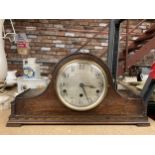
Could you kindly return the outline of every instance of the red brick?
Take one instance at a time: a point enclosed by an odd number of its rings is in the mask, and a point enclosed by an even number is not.
[[[60,19],[62,20],[54,19],[38,19],[25,19],[21,20],[14,20],[15,24],[14,25],[17,33],[25,33],[30,36],[30,40],[29,46],[30,44],[30,54],[27,56],[23,56],[18,54],[16,49],[11,49],[11,46],[15,46],[7,40],[5,40],[5,48],[8,58],[22,58],[30,56],[38,57],[36,58],[40,59],[44,59],[48,61],[56,61],[75,51],[83,45],[89,39],[93,37],[95,33],[88,33],[91,31],[97,31],[101,30],[101,23],[109,23],[109,20],[99,19]],[[82,50],[89,51],[94,55],[99,56],[104,53],[107,49],[106,45],[108,40],[108,28],[104,30],[87,44]],[[143,30],[137,29],[130,35],[129,45],[132,42],[131,39],[136,36],[141,35],[142,31]],[[130,32],[134,28],[136,24],[142,20],[130,20]],[[121,23],[121,33],[125,37],[126,30],[126,22]],[[5,28],[8,32],[12,32],[10,22],[6,20],[5,24]],[[50,48],[51,50],[45,52],[40,50],[43,47]],[[120,46],[122,49],[125,45],[125,38],[121,42]],[[143,24],[147,28],[149,27],[150,21]],[[13,65],[13,67],[18,67],[20,71],[22,67],[19,65]],[[59,47],[62,45],[66,45],[61,48]],[[66,33],[71,34],[65,36]],[[100,47],[96,49],[95,47]],[[9,67],[12,67],[10,64]],[[27,31],[26,29],[27,26]]]

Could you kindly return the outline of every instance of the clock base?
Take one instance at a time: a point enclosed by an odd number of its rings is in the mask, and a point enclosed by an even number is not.
[[[74,115],[68,115],[64,116],[60,116],[46,117],[27,117],[29,116],[21,117],[18,116],[11,118],[11,116],[6,126],[9,127],[19,127],[23,125],[40,125],[44,124],[45,125],[78,125],[113,125],[130,125],[145,126],[149,126],[150,124],[147,117],[139,116],[126,116],[110,115],[106,116],[102,115],[95,115],[87,116],[83,115],[75,117]]]

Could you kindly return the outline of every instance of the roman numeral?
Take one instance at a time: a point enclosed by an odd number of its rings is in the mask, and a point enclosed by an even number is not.
[[[85,64],[79,64],[79,69],[82,70],[85,68]]]
[[[64,73],[61,75],[65,78],[69,78],[69,74],[68,73]]]
[[[100,74],[98,72],[95,74],[97,79],[98,78],[100,77]]]
[[[75,67],[71,66],[71,72],[74,72],[75,71]]]

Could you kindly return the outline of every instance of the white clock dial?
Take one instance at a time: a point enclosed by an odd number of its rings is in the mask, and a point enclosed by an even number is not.
[[[71,60],[73,61],[67,63],[62,67],[60,68],[56,81],[56,90],[59,97],[63,104],[72,109],[80,111],[83,111],[91,109],[97,106],[104,98],[106,94],[107,90],[107,77],[105,72],[101,66],[96,63],[92,61],[86,60]]]

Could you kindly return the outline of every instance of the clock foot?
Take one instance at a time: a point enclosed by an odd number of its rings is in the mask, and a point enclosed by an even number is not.
[[[5,125],[8,127],[21,127],[22,125],[23,124],[17,123],[9,123],[9,122]]]
[[[136,126],[141,127],[146,127],[150,126],[150,123],[139,123],[137,124],[136,125]]]

